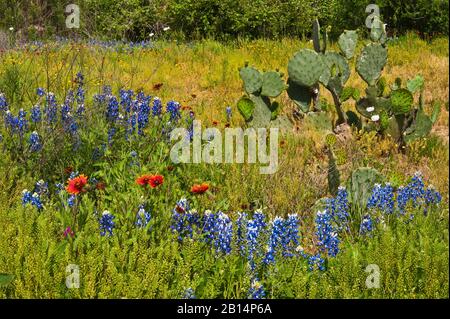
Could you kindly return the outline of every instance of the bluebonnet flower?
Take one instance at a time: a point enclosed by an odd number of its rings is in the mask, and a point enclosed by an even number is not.
[[[84,104],[85,96],[85,92],[83,88],[82,83],[79,87],[78,85],[76,96],[77,103],[78,105],[82,105]]]
[[[232,116],[232,111],[231,106],[227,106],[226,109],[227,122],[228,120],[229,122]]]
[[[214,241],[214,245],[216,249],[216,252],[220,252],[226,254],[232,253],[231,252],[232,228],[232,224],[231,219],[227,215],[222,212],[218,212],[215,225],[215,231],[216,237]]]
[[[130,152],[130,156],[133,157],[137,157],[137,152],[133,150],[133,151]]]
[[[261,209],[259,209],[255,211],[253,215],[253,218],[255,222],[255,226],[259,228],[259,230],[260,230],[266,227],[265,218],[265,216]]]
[[[33,192],[39,194],[39,195],[43,195],[48,193],[48,183],[41,179],[37,182],[35,184]]]
[[[118,119],[119,115],[119,105],[116,97],[114,96],[110,96],[109,99],[107,107],[106,116],[107,120],[111,122],[115,122]]]
[[[183,293],[183,299],[195,299],[196,297],[195,298],[195,293],[193,289],[189,287],[189,288],[186,289]]]
[[[81,87],[84,83],[84,74],[83,76],[82,72],[78,72],[76,75],[76,81]]]
[[[408,202],[411,202],[413,207],[417,207],[423,204],[424,200],[425,192],[424,185],[421,174],[418,171],[414,176],[409,184],[404,187],[399,187],[397,194],[397,205],[401,214],[405,214],[405,210]]]
[[[310,271],[319,270],[324,271],[325,269],[325,264],[324,266],[325,261],[324,260],[319,253],[318,254],[309,256],[308,261],[309,269]]]
[[[34,192],[31,198],[31,204],[35,206],[38,210],[42,210],[43,209],[43,205],[40,198],[39,194],[35,193]]]
[[[116,132],[116,129],[114,128],[110,128],[108,131],[108,144],[111,145],[113,140],[113,138]]]
[[[32,194],[31,192],[26,189],[25,188],[22,192],[22,205],[24,205],[24,206],[29,203],[31,202]]]
[[[99,221],[100,231],[100,235],[102,236],[106,236],[104,235],[109,234],[109,236],[113,236],[113,230],[115,226],[115,224],[114,220],[115,216],[110,213],[109,211],[105,210],[102,214],[102,215]]]
[[[389,214],[393,213],[394,209],[394,195],[392,186],[390,184],[386,184],[384,187],[379,184],[375,184],[374,189],[373,187],[372,193],[368,201],[367,206],[368,209],[378,209],[383,212]]]
[[[18,115],[17,127],[18,127],[20,136],[21,135],[23,135],[28,128],[28,123],[26,119],[26,111],[25,111],[22,109],[20,109]]]
[[[360,229],[360,234],[364,234],[362,235],[369,233],[373,230],[373,223],[372,218],[369,214],[365,214],[361,222]]]
[[[336,223],[337,231],[345,230],[344,231],[348,230],[349,225],[348,224],[349,213],[348,194],[345,188],[340,186],[338,190],[337,194],[335,198],[331,198],[327,200],[327,212],[332,220]]]
[[[249,299],[264,299],[266,295],[263,285],[261,284],[257,278],[254,278],[251,283],[251,286],[249,290]]]
[[[41,122],[41,112],[40,105],[37,104],[32,107],[30,113],[31,119],[33,123],[37,123]]]
[[[282,241],[285,231],[285,227],[284,220],[280,217],[276,217],[271,223],[271,231],[269,239],[268,248],[265,256],[263,260],[264,264],[270,264],[275,262],[275,256],[278,249]]]
[[[36,92],[39,97],[41,97],[45,95],[45,90],[42,88],[37,88],[37,92]]]
[[[75,205],[76,197],[75,195],[70,195],[68,198],[67,202],[69,207],[73,207]]]
[[[38,134],[36,131],[33,131],[30,136],[29,139],[30,148],[31,152],[37,152],[41,150],[42,148],[42,146],[39,135]]]
[[[441,194],[438,191],[437,192],[431,184],[425,191],[424,197],[426,205],[433,204],[438,204],[441,202],[442,198]]]
[[[170,121],[176,121],[181,118],[180,108],[180,104],[177,102],[173,101],[169,101],[167,104],[166,109],[167,111],[170,115]]]
[[[294,256],[294,251],[298,245],[300,237],[299,236],[299,225],[300,221],[297,214],[288,214],[288,218],[285,220],[284,231],[281,243],[283,248],[283,257],[290,257]]]
[[[71,107],[69,103],[64,103],[61,108],[61,118],[63,122],[66,122],[70,116]]]
[[[160,99],[161,98],[156,97],[153,99],[152,114],[154,116],[160,116],[162,112],[162,103]]]
[[[64,190],[64,185],[61,183],[57,183],[55,184],[56,190],[55,189],[56,193],[56,194],[60,194],[61,191]]]
[[[136,226],[139,227],[143,227],[143,228],[147,226],[151,219],[151,216],[150,212],[146,211],[144,207],[144,205],[140,205],[136,218]]]
[[[186,236],[192,238],[193,234],[193,227],[200,227],[200,217],[196,210],[190,210],[190,206],[188,201],[184,197],[177,202],[175,207],[172,212],[172,220],[171,227],[172,231],[178,233],[178,238],[181,242]]]
[[[328,256],[335,257],[339,251],[339,240],[336,229],[332,226],[332,217],[326,209],[325,211],[319,212],[318,211],[315,219],[316,229],[316,237],[317,235],[319,249],[324,252],[328,253]]]
[[[238,250],[241,255],[245,255],[245,247],[246,231],[245,227],[247,223],[247,215],[246,213],[242,213],[238,212],[238,218],[236,222],[237,233],[236,237]]]
[[[253,219],[254,220],[249,220],[247,226],[247,246],[248,244],[247,253],[247,257],[250,267],[250,268],[253,272],[254,268],[255,270],[256,264],[255,260],[257,256],[256,255],[259,247],[258,242],[258,238],[260,233],[260,229],[257,224],[257,222]]]
[[[5,95],[2,93],[0,93],[0,112],[3,112],[8,110],[8,105]]]
[[[54,94],[50,92],[50,93],[47,94],[46,99],[46,104],[44,108],[44,113],[47,124],[53,124],[57,122],[57,105],[56,98]]]
[[[6,127],[10,129],[11,133],[16,133],[18,129],[18,118],[13,115],[10,110],[6,110],[5,115],[5,123]]]
[[[205,210],[202,221],[202,233],[204,237],[205,242],[208,243],[212,243],[214,239],[215,235],[215,233],[216,215],[209,210]]]
[[[70,88],[67,93],[67,94],[64,104],[70,105],[69,106],[73,104],[74,100],[74,93]]]
[[[46,100],[46,104],[44,108],[45,119],[49,125],[52,124],[56,123],[57,119],[57,103],[55,95],[51,92],[50,91],[47,95]]]
[[[131,90],[125,90],[121,89],[120,91],[119,89],[120,104],[122,108],[122,109],[125,113],[129,113],[131,109],[131,105],[132,99],[134,92]]]
[[[141,102],[143,103],[139,103],[137,118],[138,126],[138,134],[141,135],[143,134],[143,129],[148,125],[148,121],[150,109],[148,102]]]

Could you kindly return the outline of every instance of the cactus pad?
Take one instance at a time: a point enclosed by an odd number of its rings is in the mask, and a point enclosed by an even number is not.
[[[324,57],[327,65],[331,71],[331,77],[333,77],[338,76],[341,80],[342,85],[345,85],[350,76],[350,68],[345,58],[341,55],[335,52],[327,52]],[[334,71],[332,70],[334,67]]]
[[[299,85],[310,87],[317,83],[322,75],[327,69],[326,65],[323,61],[321,56],[312,50],[308,49],[303,49],[295,54],[293,58],[289,61],[288,68],[289,77],[293,81]]]
[[[255,104],[252,100],[245,96],[238,101],[237,106],[237,107],[239,111],[246,121],[248,121],[251,119],[253,112],[255,108]]]
[[[407,87],[409,91],[413,94],[423,89],[424,85],[424,79],[422,76],[418,75],[415,78],[407,81]]]
[[[414,123],[405,131],[405,135],[404,140],[408,143],[417,139],[425,137],[431,132],[432,126],[433,124],[430,118],[421,110],[420,109],[417,113]]]
[[[345,30],[340,36],[338,40],[338,44],[341,51],[347,59],[351,59],[354,55],[358,39],[358,36],[356,31],[352,30]]]
[[[286,87],[286,86],[280,74],[280,73],[273,71],[268,71],[270,72],[265,72],[262,77],[262,86],[261,95],[266,96],[272,97],[276,97],[279,96]]]
[[[311,88],[299,85],[294,82],[289,78],[288,81],[288,87],[287,91],[288,95],[293,101],[300,109],[303,113],[305,113],[309,111],[311,102],[312,100]]]
[[[371,43],[364,47],[361,54],[358,58],[356,65],[357,71],[362,78],[370,85],[375,85],[377,80],[381,75],[383,69],[387,62],[387,50],[383,46],[379,44]]]
[[[263,78],[260,72],[256,69],[252,67],[245,66],[245,67],[240,68],[239,72],[242,79],[244,83],[244,87],[245,91],[249,94],[253,94],[257,92],[261,89],[263,82]]]

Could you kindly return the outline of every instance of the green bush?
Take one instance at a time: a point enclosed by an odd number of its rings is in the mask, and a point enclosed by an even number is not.
[[[119,39],[138,40],[148,39],[150,32],[158,33],[164,23],[170,25],[172,36],[182,34],[184,38],[193,39],[207,37],[222,39],[241,37],[259,38],[264,37],[271,38],[283,36],[294,37],[309,35],[313,19],[318,16],[322,25],[330,25],[333,30],[352,29],[362,26],[368,14],[364,11],[370,1],[348,0],[170,0],[126,0],[122,1],[104,0],[77,0],[81,10],[81,26],[79,32],[85,36]],[[440,34],[448,35],[449,13],[448,1],[438,0],[421,0],[406,2],[399,0],[378,0],[373,2],[379,5],[383,21],[388,24],[389,31],[395,34],[402,34],[409,30],[417,31],[424,36]],[[0,0],[0,29],[7,29],[12,26],[27,38],[37,39],[55,34],[66,35],[73,34],[73,30],[66,29],[64,22],[66,17],[64,11],[66,5],[71,2],[62,3],[56,0],[48,0],[43,4],[33,1],[17,1],[12,4],[6,0]]]

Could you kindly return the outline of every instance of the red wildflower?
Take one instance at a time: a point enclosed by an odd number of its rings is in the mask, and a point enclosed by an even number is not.
[[[216,126],[218,125],[218,121],[214,120],[213,119],[212,123],[215,127]]]
[[[191,192],[195,194],[202,194],[206,192],[209,188],[209,185],[207,183],[204,183],[200,184],[194,184],[191,188]]]
[[[82,174],[72,179],[70,179],[68,180],[68,184],[66,188],[67,192],[71,194],[76,195],[80,193],[86,191],[83,189],[86,184],[87,184],[88,179],[89,178]]]
[[[164,177],[161,175],[152,175],[149,181],[149,185],[153,188],[154,188],[162,184],[164,180]]]
[[[162,184],[164,180],[164,177],[161,175],[151,175],[147,174],[141,176],[136,179],[136,183],[142,186],[149,185],[153,188],[154,188]]]
[[[144,186],[148,184],[150,179],[152,175],[150,175],[146,174],[141,176],[136,179],[136,183],[142,186]]]
[[[75,236],[74,232],[69,225],[65,230],[63,235],[64,235],[65,238],[69,237],[73,237]]]

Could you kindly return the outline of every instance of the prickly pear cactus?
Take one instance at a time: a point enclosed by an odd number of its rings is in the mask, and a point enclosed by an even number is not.
[[[265,72],[262,77],[262,85],[261,94],[262,96],[275,97],[279,96],[286,88],[286,86],[284,82],[280,73],[273,71],[268,71],[270,72]]]
[[[371,43],[364,47],[361,54],[358,58],[356,65],[357,71],[362,78],[370,85],[375,85],[380,76],[382,71],[387,63],[387,49],[380,44],[376,43]]]
[[[285,116],[279,116],[280,107],[279,103],[270,100],[281,94],[286,88],[286,84],[282,78],[282,74],[276,71],[270,71],[262,73],[253,67],[249,67],[247,63],[239,71],[244,84],[244,88],[247,94],[238,101],[237,106],[239,111],[249,125],[255,127],[278,127],[282,129],[289,129],[291,125],[290,121]]]
[[[338,45],[341,51],[345,57],[347,59],[351,59],[354,55],[358,39],[358,36],[356,31],[352,30],[345,30],[340,36],[338,40]]]
[[[347,182],[347,189],[349,193],[349,201],[354,205],[360,208],[365,208],[368,200],[371,194],[373,188],[376,183],[381,183],[384,181],[384,177],[376,170],[372,168],[365,167],[361,167],[352,172],[350,177]]]
[[[289,77],[292,81],[299,85],[303,86],[310,87],[318,83],[321,76],[327,69],[327,67],[323,60],[322,56],[312,50],[308,49],[303,49],[296,53],[293,58],[289,61],[288,65],[288,69]]]
[[[303,113],[307,113],[309,111],[310,107],[313,97],[314,91],[313,93],[314,88],[303,86],[297,84],[289,78],[288,81],[288,85],[287,92],[289,97],[300,109]]]

